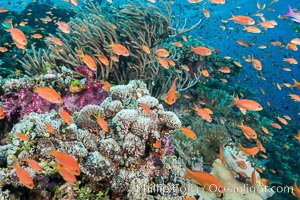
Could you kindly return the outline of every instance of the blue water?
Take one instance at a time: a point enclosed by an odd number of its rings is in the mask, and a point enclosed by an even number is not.
[[[201,36],[205,44],[220,50],[219,56],[228,56],[238,59],[243,65],[243,69],[239,77],[233,77],[228,84],[238,84],[257,93],[263,106],[266,107],[269,100],[272,110],[278,111],[278,115],[287,114],[299,119],[299,103],[292,101],[288,95],[289,93],[300,94],[299,90],[288,88],[282,85],[282,91],[277,88],[276,83],[280,84],[287,83],[293,84],[292,78],[300,81],[300,70],[299,65],[290,65],[282,60],[286,57],[294,57],[300,62],[299,51],[292,51],[284,47],[291,39],[298,37],[300,33],[295,31],[293,28],[300,28],[300,24],[294,22],[290,19],[282,19],[277,17],[286,13],[288,3],[294,8],[300,8],[300,2],[290,1],[273,1],[273,4],[269,1],[259,1],[261,5],[266,4],[266,8],[262,12],[267,20],[275,20],[278,24],[275,28],[265,30],[261,27],[262,33],[258,34],[248,33],[243,30],[243,26],[236,24],[232,21],[228,21],[228,23],[222,23],[221,20],[228,20],[231,16],[230,12],[236,15],[249,15],[255,20],[257,24],[262,21],[259,17],[253,16],[258,11],[257,6],[257,1],[228,1],[223,5],[216,5],[206,1],[195,4],[191,4],[184,0],[175,0],[173,7],[173,15],[182,17],[180,19],[187,19],[187,26],[194,25],[200,18],[204,18],[202,22],[196,29],[184,35],[190,35],[195,38]],[[21,11],[25,8],[27,4],[22,4],[21,1],[1,1],[0,7],[5,7],[10,10]],[[251,55],[261,61],[263,65],[262,71],[258,71],[253,68],[251,64],[244,61],[243,57],[247,57]],[[64,1],[42,0],[33,0],[41,3],[49,2],[62,7],[74,9],[69,3]],[[248,47],[243,47],[236,42],[237,39],[246,41],[255,44]],[[203,16],[202,11],[203,5],[210,13],[211,17],[207,19]],[[282,42],[282,46],[271,46],[270,41],[278,41]],[[127,1],[119,1],[113,0],[114,4],[122,4]],[[266,45],[267,49],[258,49],[258,45]],[[291,72],[283,71],[285,67],[292,68]],[[264,95],[260,92],[260,88],[265,89],[266,95]],[[226,30],[222,32],[220,25],[226,26]],[[265,81],[256,76],[260,76],[267,77]],[[84,6],[83,2],[79,0],[79,7]],[[25,0],[24,2],[30,3],[32,0]],[[102,2],[107,4],[106,0]]]

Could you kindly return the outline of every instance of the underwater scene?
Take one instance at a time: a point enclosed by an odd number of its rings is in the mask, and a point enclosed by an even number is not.
[[[0,200],[214,200],[300,200],[300,129],[300,53],[300,1],[283,0],[52,0],[1,0],[0,6]]]

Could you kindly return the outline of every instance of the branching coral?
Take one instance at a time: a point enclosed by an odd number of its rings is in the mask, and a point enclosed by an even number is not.
[[[190,28],[186,28],[186,23],[179,27],[181,23],[173,20],[171,6],[166,2],[162,2],[162,10],[153,4],[145,5],[138,1],[128,1],[128,4],[120,7],[108,6],[102,7],[90,1],[84,10],[79,10],[76,18],[72,18],[69,23],[71,27],[71,33],[67,34],[59,32],[58,36],[62,42],[62,44],[53,43],[53,39],[46,41],[48,48],[36,50],[33,48],[31,53],[27,53],[24,59],[20,61],[28,73],[32,75],[42,74],[45,66],[49,66],[57,73],[61,73],[61,66],[65,66],[75,72],[74,77],[78,77],[76,66],[84,64],[83,60],[80,55],[82,50],[83,54],[90,55],[96,61],[98,69],[96,73],[98,79],[104,79],[121,84],[128,83],[129,80],[137,79],[144,80],[152,92],[151,86],[155,85],[155,89],[164,89],[160,92],[164,93],[168,87],[170,79],[174,77],[174,71],[165,69],[158,64],[155,50],[163,45],[165,39],[181,34],[194,28],[200,24],[201,20]],[[117,56],[112,52],[112,44],[122,44],[130,51],[129,57]],[[186,89],[198,81],[198,77],[193,80],[189,80],[190,75],[183,73],[179,76],[184,76],[184,80],[179,83],[181,89]],[[108,58],[110,64],[104,64],[98,55]],[[157,93],[153,96],[158,96],[160,93]],[[144,48],[149,48],[149,52]]]

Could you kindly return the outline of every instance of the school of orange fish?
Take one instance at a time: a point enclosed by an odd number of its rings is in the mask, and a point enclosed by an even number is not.
[[[257,7],[258,11],[253,15],[260,18],[259,22],[255,21],[251,16],[245,15],[235,15],[231,12],[231,17],[227,20],[222,19],[220,22],[220,27],[222,31],[232,28],[225,25],[232,21],[239,26],[244,26],[243,30],[249,33],[260,34],[262,27],[265,31],[276,27],[277,23],[275,20],[269,20],[265,19],[263,12],[268,5],[257,2]],[[54,146],[51,142],[52,150],[49,154],[53,156],[58,164],[55,167],[61,176],[68,182],[74,184],[76,183],[76,176],[80,175],[80,169],[78,163],[72,156],[65,153],[56,151]],[[219,188],[224,188],[217,178],[208,173],[192,171],[187,168],[185,177],[193,179],[196,183],[205,187],[214,184]],[[240,149],[248,155],[252,156],[256,155],[259,151],[265,152],[266,151],[261,142],[257,138],[255,130],[241,122],[241,124],[236,126],[240,128],[247,139],[253,139],[257,141],[257,147],[247,148],[240,145]],[[247,115],[247,111],[260,111],[264,109],[258,102],[248,99],[240,99],[237,97],[233,97],[232,106],[239,108],[243,115]],[[54,89],[46,87],[38,87],[33,91],[41,97],[52,103],[59,104],[63,104],[63,99]],[[16,47],[22,50],[26,50],[27,42],[27,37],[22,31],[12,24],[8,30]],[[16,169],[16,174],[22,184],[30,189],[34,189],[34,184],[28,172],[21,167],[17,159],[12,167]],[[155,51],[157,58],[157,62],[163,67],[168,69],[172,66],[176,65],[174,61],[166,58],[170,55],[168,49],[160,48]],[[209,123],[212,121],[213,110],[204,107],[205,102],[199,102],[200,106],[195,104],[192,108],[200,118]],[[210,11],[205,8],[206,3],[210,3],[218,5],[226,4],[225,0],[211,0],[207,1],[197,0],[187,0],[189,3],[197,5],[202,2],[202,13],[205,18],[210,18],[214,13],[213,9]],[[176,84],[177,78],[175,78],[172,83],[170,88],[164,99],[168,105],[173,105],[180,96],[176,89]],[[97,71],[97,64],[91,55],[85,54],[81,48],[77,54],[91,71]],[[294,38],[287,44],[277,41],[270,42],[272,46],[285,46],[287,50],[297,51],[300,44],[300,38]],[[118,56],[130,56],[128,49],[123,45],[114,43],[110,45],[112,53]],[[213,52],[217,52],[217,50],[212,51],[211,48],[203,46],[191,47],[191,52],[201,56],[211,56]],[[251,63],[255,70],[262,71],[263,67],[261,60],[251,55],[247,57],[243,57],[244,61]],[[288,125],[288,121],[292,119],[289,115],[283,115],[283,117],[278,116],[277,119],[281,124],[273,122],[269,125],[280,130],[282,125]],[[292,89],[296,89],[300,90],[300,81],[293,78],[293,84],[288,83],[276,84],[280,91],[282,86]],[[72,116],[60,107],[59,114],[64,122],[68,124],[73,124]],[[68,34],[72,31],[68,23],[61,21],[56,22],[59,31]],[[41,174],[42,169],[37,161],[29,158],[25,160],[31,168]],[[197,138],[196,134],[190,128],[181,127],[180,130],[189,138],[196,140]],[[109,128],[107,122],[98,114],[95,118],[100,127],[106,132]],[[102,63],[107,66],[111,60],[117,61],[118,57],[114,56],[107,58],[105,55],[99,54],[97,56]],[[282,60],[291,65],[297,65],[298,61],[293,57],[286,57]],[[242,39],[237,39],[236,42],[243,47],[248,47],[255,44],[250,43]],[[58,45],[62,45],[62,41],[58,38],[49,35],[46,40],[52,41]],[[291,92],[288,96],[298,104],[300,101],[300,95]],[[25,142],[30,140],[27,135],[17,132],[16,136]],[[45,126],[50,134],[55,134],[54,128],[52,127],[51,123],[45,122]],[[294,195],[300,199],[300,190],[295,182],[294,189]],[[141,106],[149,116],[152,110],[146,105],[142,104]],[[150,53],[150,48],[143,44],[141,47],[145,53]],[[223,148],[220,146],[220,159],[224,165]],[[41,39],[44,37],[40,34],[32,34],[31,38]],[[205,77],[209,77],[209,71],[202,69],[201,74]],[[6,118],[1,106],[0,109],[0,120]],[[180,42],[174,42],[171,44],[179,48],[184,45]],[[225,67],[219,70],[224,73],[230,73],[230,69]],[[110,84],[105,82],[103,90],[109,91]],[[70,0],[69,2],[74,6],[78,6],[78,0]],[[0,52],[4,53],[9,50],[5,47],[0,47]],[[263,133],[269,134],[268,128],[262,126]],[[300,130],[294,138],[300,142]],[[156,141],[153,145],[156,149],[160,146],[160,142]],[[266,49],[267,45],[259,45],[257,49]],[[282,69],[288,72],[292,70],[289,66]],[[53,21],[50,17],[39,20],[46,21]],[[240,62],[234,61],[238,67],[243,67]],[[252,182],[256,183],[255,173],[253,173]],[[0,8],[0,12],[7,12],[7,8]],[[189,67],[182,65],[182,69],[189,71]],[[220,118],[221,125],[225,123],[224,119]],[[260,79],[266,78],[260,72]],[[147,0],[153,4],[157,0]],[[187,36],[183,36],[183,40],[188,40]],[[260,92],[266,93],[262,87]],[[174,1],[170,1],[169,4],[174,4]],[[272,0],[271,4],[276,2],[276,0]],[[192,199],[192,197],[186,197],[185,199]],[[246,163],[240,163],[241,167]],[[268,180],[264,180],[267,186]],[[218,192],[225,192],[223,189]],[[225,58],[231,58],[226,55]],[[222,82],[228,82],[223,79]],[[113,3],[112,0],[107,2]]]

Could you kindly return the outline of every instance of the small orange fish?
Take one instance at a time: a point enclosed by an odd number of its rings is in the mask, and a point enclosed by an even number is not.
[[[166,69],[169,69],[169,63],[167,59],[162,58],[158,57],[157,60],[160,65]]]
[[[71,30],[70,26],[65,22],[61,21],[58,21],[57,24],[59,29],[64,33],[65,33],[69,34]]]
[[[109,82],[106,81],[101,83],[103,84],[102,88],[103,90],[107,92],[110,90],[111,86]]]
[[[26,161],[31,168],[35,171],[39,173],[43,173],[41,172],[43,171],[38,162],[32,159],[27,158],[23,161]]]
[[[256,141],[257,146],[259,149],[261,151],[265,153],[266,153],[266,150],[262,143],[258,138]]]
[[[44,122],[44,124],[50,134],[55,134],[55,131],[52,125],[50,124],[52,123]]]
[[[105,65],[106,66],[108,66],[110,62],[109,63],[109,59],[104,55],[105,54],[99,53],[97,55],[101,63]]]
[[[59,114],[64,122],[65,122],[70,125],[71,123],[72,125],[73,121],[72,117],[68,112],[61,109],[60,108]]]
[[[170,54],[168,50],[163,48],[160,48],[156,50],[155,53],[158,57],[163,57],[164,58],[169,57]]]
[[[113,43],[111,44],[112,52],[116,54],[116,55],[129,56],[129,51],[124,45],[120,44]]]
[[[224,165],[225,163],[224,154],[224,150],[223,146],[220,146],[219,149],[219,158],[222,164]]]
[[[10,166],[8,167],[15,168],[16,172],[16,174],[20,182],[26,187],[30,189],[33,189],[34,187],[34,183],[28,172],[19,165],[17,160],[16,160],[14,165],[12,166]]]
[[[282,129],[281,125],[280,125],[277,123],[271,123],[270,125],[274,128],[278,129]]]
[[[254,26],[245,26],[243,30],[244,30],[250,33],[261,33],[261,31],[258,27]]]
[[[210,123],[211,121],[212,123],[212,119],[210,115],[207,111],[203,109],[198,107],[198,106],[194,104],[194,108],[191,108],[196,111],[198,116],[199,116],[204,120]]]
[[[210,0],[211,3],[217,4],[221,5],[219,4],[225,4],[225,0]]]
[[[262,182],[264,185],[269,186],[270,186],[270,183],[268,179],[262,178],[261,177],[260,182]]]
[[[198,46],[196,47],[192,47],[192,51],[196,54],[203,56],[210,56],[212,53],[210,49],[204,46]]]
[[[26,37],[24,33],[19,29],[15,28],[12,25],[8,31],[10,32],[10,33],[13,40],[18,48],[22,49],[26,49],[26,46],[28,42]]]
[[[243,123],[242,121],[241,125],[237,125],[242,131],[244,135],[248,140],[251,139],[257,139],[257,135],[255,131],[256,130],[254,130],[250,127],[243,124]]]
[[[300,90],[300,82],[296,81],[298,80],[293,79],[294,83],[293,87],[295,87]]]
[[[154,144],[153,142],[153,147],[156,148],[160,148],[161,146],[161,142],[158,140],[156,138]]]
[[[180,42],[172,42],[172,45],[176,47],[182,47],[184,45]]]
[[[289,95],[291,99],[296,102],[300,102],[300,95],[294,94],[289,94],[288,97]]]
[[[206,9],[203,7],[202,12],[205,17],[208,18],[210,17],[210,12]]]
[[[24,141],[29,141],[29,137],[23,133],[16,133],[16,136],[20,139]]]
[[[237,43],[243,46],[248,47],[249,45],[250,44],[246,41],[242,40],[236,40]]]
[[[256,70],[262,70],[262,63],[257,59],[253,58],[253,57],[252,55],[251,62],[253,66]]]
[[[293,189],[292,194],[299,199],[300,199],[300,189],[297,185],[297,181],[295,181],[293,187]]]
[[[152,115],[151,114],[151,110],[149,106],[146,104],[142,103],[140,104],[141,106],[148,116]]]
[[[259,148],[255,146],[256,147],[248,148],[243,147],[240,143],[240,147],[242,151],[246,153],[246,155],[253,156],[254,156],[259,152]]]
[[[205,70],[201,70],[201,75],[203,75],[205,77],[209,77],[210,76],[208,70],[204,69]]]
[[[143,44],[144,45],[141,45],[142,50],[146,53],[149,54],[151,53],[149,52],[151,52],[149,47]]]
[[[98,124],[101,128],[101,130],[102,128],[104,132],[108,132],[109,129],[108,124],[102,117],[101,119],[100,113],[99,113],[96,118]]]
[[[180,128],[179,128],[186,136],[194,140],[197,140],[197,136],[196,135],[191,129],[182,127]]]
[[[66,169],[70,172],[75,175],[80,175],[80,169],[78,164],[76,160],[71,156],[65,153],[56,151],[56,150],[52,142],[50,141],[52,149],[50,153],[49,154],[55,157],[56,162],[63,166]]]
[[[236,163],[240,168],[245,169],[247,168],[247,165],[245,161],[241,160],[237,161]]]
[[[82,50],[79,51],[81,51],[81,55],[80,56],[83,60],[83,61],[88,68],[93,71],[97,71],[97,65],[95,61],[90,55],[84,54]]]
[[[297,45],[296,45],[293,43],[288,43],[286,47],[286,48],[291,50],[296,51],[298,50]]]
[[[52,103],[61,104],[63,102],[62,98],[54,89],[47,87],[37,87],[34,91],[34,93],[36,93],[42,98]]]
[[[269,134],[269,132],[267,128],[263,126],[261,127],[263,131],[265,134]]]
[[[247,110],[254,111],[259,111],[263,110],[263,108],[260,104],[255,101],[246,99],[233,98],[233,101],[232,106],[235,106],[239,108],[241,112],[245,115],[247,111]]]
[[[298,130],[298,132],[296,136],[295,137],[298,141],[300,145],[300,130]]]
[[[253,171],[251,175],[251,180],[254,186],[255,184],[256,186],[256,180],[257,182],[256,177],[256,170],[253,170]]]
[[[170,88],[167,96],[165,100],[165,102],[169,105],[171,105],[175,103],[177,98],[176,93],[176,80],[179,78],[175,78],[173,81],[173,82]]]
[[[3,110],[2,106],[0,106],[0,120],[4,119],[5,118],[5,114]]]
[[[288,121],[284,118],[278,116],[277,118],[279,122],[280,121],[282,124],[287,125],[288,125]]]
[[[203,186],[206,190],[211,191],[216,191],[216,193],[220,193],[223,194],[224,192],[224,187],[222,183],[213,175],[207,172],[195,171],[189,170],[189,169],[185,167],[186,173],[184,177],[185,178],[190,178],[194,180],[197,184]]]
[[[233,20],[235,23],[243,25],[254,25],[255,23],[255,22],[251,17],[247,16],[241,16],[243,15],[234,16],[231,12],[232,17],[228,20]]]
[[[72,173],[68,170],[62,166],[58,164],[54,166],[56,167],[55,168],[58,170],[59,174],[63,177],[63,179],[69,183],[73,184],[74,185],[76,184],[77,180],[74,174]]]
[[[71,4],[75,5],[73,6],[78,6],[78,1],[76,0],[70,0]]]

